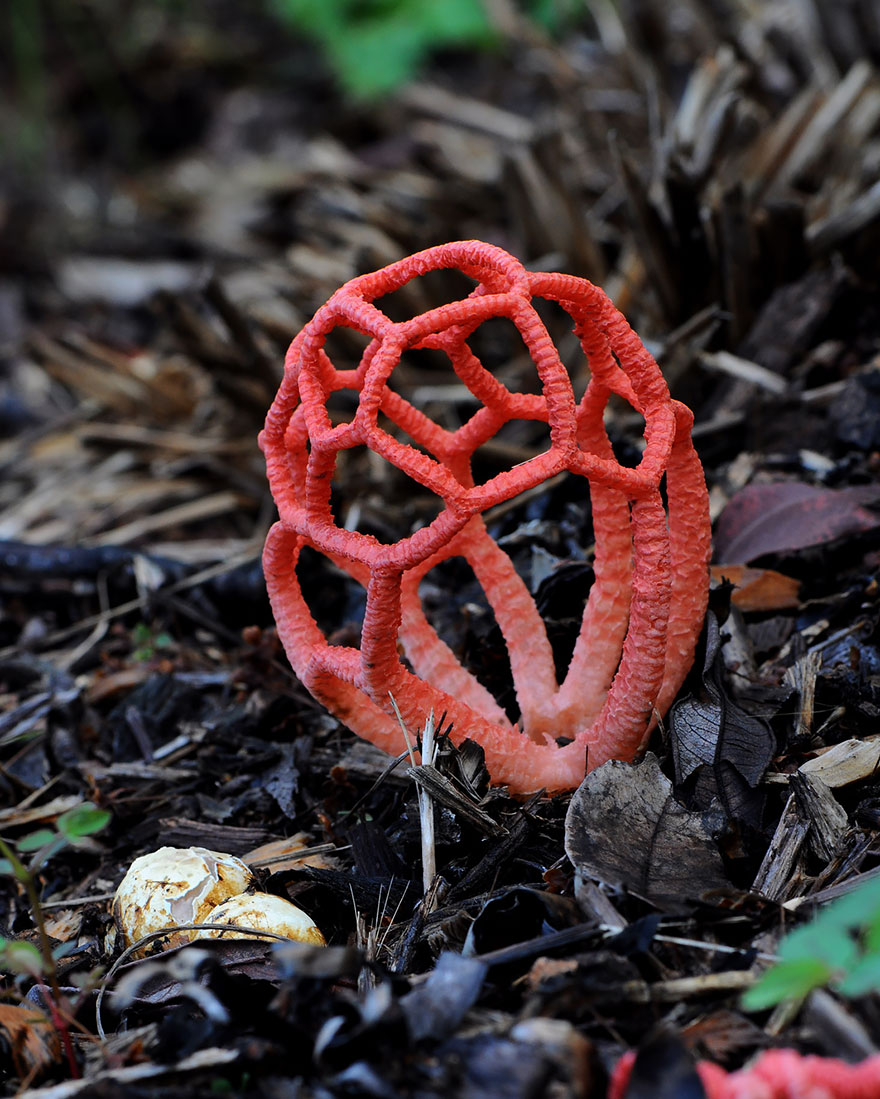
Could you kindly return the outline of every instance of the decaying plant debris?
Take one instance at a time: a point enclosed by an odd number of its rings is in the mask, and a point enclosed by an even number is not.
[[[56,974],[72,1005],[78,1081],[37,1014],[23,1052],[4,1083],[11,1093],[34,1066],[59,1099],[99,1086],[103,1094],[495,1095],[604,1097],[607,1072],[626,1048],[645,1044],[631,1094],[672,1095],[690,1054],[733,1068],[773,1044],[856,1060],[878,1052],[880,1018],[875,995],[849,1001],[820,990],[797,1010],[744,1014],[738,1000],[786,929],[880,865],[877,716],[880,711],[880,522],[876,482],[880,459],[880,76],[880,28],[871,3],[601,3],[581,30],[554,44],[510,18],[498,56],[454,55],[378,107],[346,106],[318,76],[278,88],[244,66],[230,78],[210,34],[202,44],[209,123],[200,135],[168,134],[162,161],[145,136],[137,177],[95,162],[86,146],[44,186],[3,181],[0,404],[0,837],[17,842],[87,799],[113,813],[111,827],[46,861],[36,872],[48,935],[69,947]],[[691,678],[641,764],[608,764],[572,797],[515,799],[488,785],[478,752],[440,740],[432,766],[393,761],[346,733],[293,679],[275,638],[257,559],[273,515],[256,436],[279,381],[285,345],[318,305],[349,278],[441,241],[475,237],[498,243],[534,269],[569,271],[602,284],[658,358],[675,397],[692,407],[718,535],[708,628]],[[326,950],[220,938],[99,973],[110,898],[131,859],[164,844],[227,851],[250,862],[264,890],[295,900],[326,935]],[[591,577],[589,503],[560,478],[486,518],[530,587],[564,668]],[[497,628],[471,574],[449,561],[424,593],[438,631],[502,705],[510,707],[510,676]],[[333,503],[340,521],[396,537],[424,521],[421,501],[400,496],[353,455]],[[327,636],[356,639],[363,608],[358,587],[311,561],[306,583]],[[6,876],[0,895],[0,933],[34,939],[28,897]],[[460,398],[423,360],[407,364],[407,393],[430,406]],[[620,460],[634,464],[639,426],[617,407],[607,425]],[[537,444],[527,431],[498,445],[500,465],[529,457]],[[5,1000],[47,1009],[39,986],[8,980]],[[426,795],[437,876],[422,890]],[[578,344],[553,313],[546,321],[575,371]],[[425,281],[400,308],[428,309],[446,288]],[[521,369],[501,337],[486,349],[503,371]],[[78,146],[71,113],[58,126]],[[635,804],[640,828],[624,827]]]

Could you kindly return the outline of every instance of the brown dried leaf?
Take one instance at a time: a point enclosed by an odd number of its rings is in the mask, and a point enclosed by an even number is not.
[[[671,782],[662,773],[655,755],[649,754],[637,765],[612,760],[590,774],[574,794],[566,819],[566,851],[578,874],[629,888],[635,893],[667,905],[677,905],[685,898],[698,896],[709,890],[727,886],[720,855],[700,813],[686,810],[673,799]]]
[[[249,865],[267,866],[274,874],[281,871],[300,868],[303,864],[320,867],[333,867],[336,861],[320,854],[311,855],[304,858],[297,853],[311,846],[311,838],[307,832],[299,832],[292,836],[267,842],[245,853],[241,858]]]
[[[790,552],[831,541],[842,536],[872,529],[880,525],[880,517],[862,506],[880,500],[880,487],[866,485],[837,490],[822,488],[794,481],[783,481],[769,484],[750,484],[733,496],[719,518],[715,538],[715,557],[721,561],[747,563],[767,554]]]
[[[798,594],[801,582],[774,570],[755,568],[743,565],[723,565],[711,565],[710,572],[713,581],[720,582],[725,579],[735,586],[730,601],[743,612],[792,609],[799,606]]]

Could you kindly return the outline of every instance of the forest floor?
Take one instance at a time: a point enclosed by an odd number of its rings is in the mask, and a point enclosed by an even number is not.
[[[556,39],[509,20],[495,52],[449,51],[381,103],[356,103],[337,91],[314,50],[218,1],[176,26],[164,8],[124,50],[106,23],[89,24],[92,62],[49,32],[44,107],[0,177],[0,837],[30,870],[0,878],[0,1078],[6,1094],[133,1096],[605,1096],[609,1071],[627,1049],[642,1048],[628,1096],[700,1096],[693,1058],[736,1068],[773,1045],[858,1061],[880,1048],[880,980],[846,989],[852,958],[773,1008],[747,1011],[740,1000],[791,928],[880,874],[880,487],[880,25],[871,3],[595,3],[591,20]],[[715,525],[712,601],[695,668],[641,763],[611,768],[618,814],[603,817],[585,794],[511,799],[467,754],[445,747],[439,766],[468,784],[436,811],[436,881],[424,894],[418,779],[332,719],[297,682],[276,639],[259,557],[275,512],[256,438],[280,382],[287,343],[344,281],[436,243],[473,237],[504,247],[531,269],[569,272],[602,285],[658,359],[673,395],[691,407]],[[137,960],[105,946],[114,892],[132,860],[165,845],[228,852],[252,866],[262,890],[294,901],[317,923],[330,947],[297,949],[257,939],[209,940]],[[592,575],[592,526],[582,484],[557,480],[496,516],[491,528],[531,588],[559,652],[570,651]],[[431,577],[437,629],[508,710],[515,707],[503,639],[473,575],[450,564]],[[333,507],[361,529],[408,534],[422,519],[413,502],[354,459],[339,470]],[[316,619],[338,641],[358,637],[363,589],[312,559],[303,565]],[[618,456],[639,455],[640,420],[617,407],[606,423]],[[541,445],[526,423],[487,462],[527,458]],[[555,315],[547,324],[576,380],[586,369],[570,333]],[[409,382],[435,400],[448,379],[415,359]],[[489,331],[481,351],[491,365],[513,362],[509,333]],[[337,366],[354,366],[359,348],[339,342]],[[20,944],[39,945],[42,920],[52,964]],[[638,832],[626,807],[651,807]],[[427,282],[418,308],[439,303]]]

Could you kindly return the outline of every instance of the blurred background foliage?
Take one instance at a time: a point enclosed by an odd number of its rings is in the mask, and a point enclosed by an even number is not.
[[[171,153],[191,141],[204,121],[204,99],[212,86],[233,84],[257,63],[268,83],[308,85],[364,103],[383,97],[414,77],[430,60],[450,51],[497,51],[504,48],[503,24],[515,20],[541,34],[558,34],[587,12],[583,0],[332,0],[260,0],[244,5],[222,0],[8,0],[0,17],[0,89],[0,134],[7,166],[33,171],[44,165],[54,138],[53,123],[75,114],[77,125],[72,152],[111,152],[119,160],[137,156],[140,149]],[[275,44],[267,56],[266,42]]]
[[[390,92],[414,76],[427,57],[436,51],[455,46],[482,49],[498,48],[501,40],[497,23],[490,20],[489,7],[476,0],[281,0],[270,0],[270,8],[295,32],[309,36],[318,42],[340,85],[355,97],[369,97]],[[549,32],[560,30],[585,6],[575,0],[526,0],[523,13]]]

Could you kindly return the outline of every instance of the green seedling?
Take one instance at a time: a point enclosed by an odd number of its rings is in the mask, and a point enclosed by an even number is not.
[[[281,21],[317,42],[342,88],[356,99],[372,99],[389,93],[415,76],[431,54],[446,48],[491,49],[499,45],[501,36],[491,22],[484,5],[473,0],[289,0],[269,0],[270,7]],[[546,29],[555,30],[578,10],[573,0],[532,0],[525,7],[529,18]]]
[[[791,932],[780,942],[778,959],[742,997],[742,1008],[751,1011],[765,1010],[783,1002],[801,1000],[816,988],[829,988],[845,997],[856,997],[880,989],[880,878],[870,880],[832,903],[809,923]]]
[[[65,1050],[72,1075],[79,1076],[67,1021],[74,1015],[59,985],[57,962],[76,945],[64,943],[54,947],[48,934],[35,876],[47,861],[69,846],[78,847],[84,839],[103,829],[110,820],[110,814],[87,802],[72,808],[58,817],[53,828],[38,829],[13,843],[0,838],[0,875],[12,876],[23,888],[30,903],[32,916],[37,930],[37,943],[0,938],[0,969],[18,978],[33,978],[41,988],[53,1022]]]
[[[132,629],[131,638],[133,646],[132,657],[137,662],[147,662],[155,657],[160,652],[173,646],[173,640],[170,634],[164,631],[155,632],[149,625],[141,621]]]

